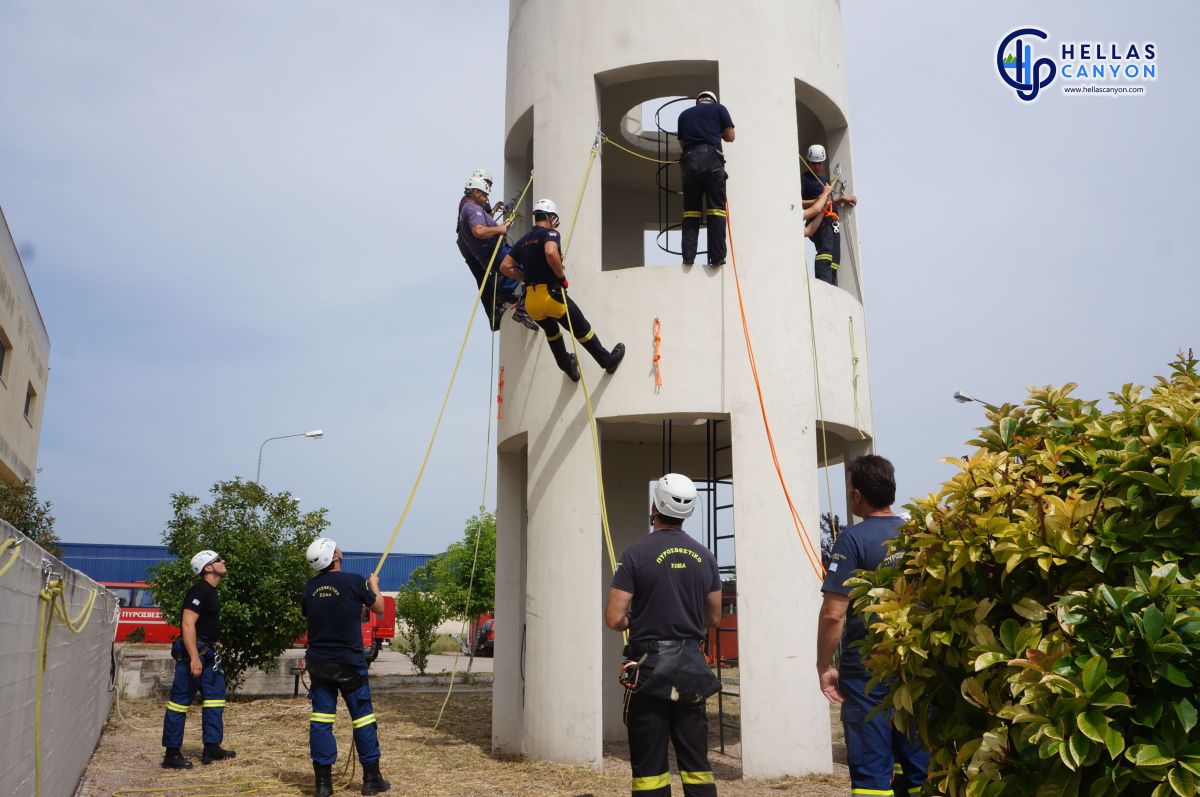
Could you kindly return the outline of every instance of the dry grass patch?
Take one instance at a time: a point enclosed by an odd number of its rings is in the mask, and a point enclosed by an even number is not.
[[[231,700],[226,712],[226,745],[238,751],[236,760],[200,766],[199,711],[191,712],[183,751],[196,765],[191,771],[170,771],[159,768],[163,700],[121,701],[119,714],[114,711],[76,797],[109,797],[115,793],[136,797],[211,797],[254,793],[276,797],[312,794],[312,773],[308,750],[309,703],[304,697]],[[602,770],[490,756],[491,689],[465,687],[455,691],[437,732],[430,733],[445,693],[441,690],[391,690],[378,692],[374,697],[383,751],[382,770],[393,786],[389,794],[430,796],[499,795],[506,797],[574,797],[578,795],[620,795],[629,793],[629,767],[625,744],[607,745]],[[845,794],[850,786],[843,766],[832,776],[741,782],[740,761],[732,755],[712,754],[721,794],[739,797],[792,794],[822,797]],[[341,756],[335,770],[335,784],[347,782],[346,755],[351,746],[348,715],[340,704],[336,732]],[[353,779],[338,794],[358,794],[362,777],[356,763]],[[805,723],[798,717],[795,731],[802,734]],[[675,793],[682,793],[677,775],[673,777]]]

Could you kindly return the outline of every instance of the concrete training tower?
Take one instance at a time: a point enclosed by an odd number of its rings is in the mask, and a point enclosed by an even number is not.
[[[850,181],[851,165],[838,0],[765,0],[751,4],[683,1],[579,3],[510,0],[504,186],[513,197],[536,167],[536,179],[521,211],[528,218],[533,199],[550,196],[561,208],[564,237],[598,125],[613,140],[655,158],[659,131],[641,129],[641,103],[714,90],[733,115],[738,141],[725,145],[731,222],[750,330],[776,446],[793,499],[816,546],[822,468],[869,451],[873,435],[853,210],[844,216],[840,286],[810,280],[802,229],[799,155],[813,142],[827,146],[829,167]],[[794,528],[771,459],[743,339],[732,262],[722,267],[644,264],[645,241],[659,230],[657,166],[606,146],[591,175],[566,260],[571,292],[608,348],[622,340],[629,350],[619,372],[608,377],[581,348],[581,366],[593,394],[604,465],[604,484],[616,551],[648,532],[649,483],[669,468],[695,478],[705,503],[684,529],[711,547],[716,534],[736,536],[718,541],[715,552],[730,577],[735,560],[742,763],[747,778],[831,770],[828,706],[817,688],[814,661],[819,584]],[[624,739],[618,671],[622,636],[603,627],[602,609],[611,574],[602,534],[592,444],[582,390],[559,372],[543,338],[506,321],[500,345],[506,383],[498,448],[498,529],[493,745],[496,751],[555,761],[599,764],[604,740]],[[664,386],[654,389],[652,323],[661,319]],[[682,203],[673,195],[669,223],[679,224]]]

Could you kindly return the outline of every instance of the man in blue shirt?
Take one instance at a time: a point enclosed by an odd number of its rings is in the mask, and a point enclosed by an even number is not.
[[[715,93],[706,90],[697,97],[695,105],[681,113],[678,120],[678,136],[683,152],[680,161],[683,194],[682,253],[684,265],[693,265],[696,256],[702,207],[706,204],[707,252],[709,265],[720,266],[726,262],[726,173],[721,141],[734,142],[735,130],[728,109],[718,102]]]
[[[485,286],[479,298],[493,330],[497,331],[507,306],[517,303],[513,318],[527,327],[536,330],[536,326],[525,312],[520,300],[520,281],[500,276],[498,266],[510,248],[504,238],[510,226],[509,222],[496,222],[492,214],[505,209],[503,203],[491,207],[489,200],[493,182],[487,170],[477,169],[465,184],[463,196],[460,200],[456,219],[457,245],[478,286]],[[487,272],[488,262],[492,262],[492,271]],[[501,238],[498,251],[495,238]],[[483,285],[486,272],[487,284]]]
[[[886,543],[896,535],[904,520],[891,511],[896,489],[893,465],[887,459],[867,454],[846,464],[849,511],[864,520],[844,530],[835,541],[830,563],[822,589],[824,596],[818,623],[817,666],[821,690],[831,703],[840,704],[853,795],[901,795],[918,794],[925,779],[930,755],[915,741],[892,727],[890,710],[871,715],[887,693],[888,684],[881,684],[868,694],[865,687],[871,676],[861,659],[860,644],[867,634],[865,624],[849,604],[849,589],[844,582],[858,570],[872,570],[892,561]],[[893,781],[894,764],[899,763],[903,772]],[[835,667],[833,658],[840,645],[840,661]]]
[[[367,578],[342,571],[342,552],[334,540],[322,537],[315,540],[307,549],[306,558],[315,575],[304,586],[301,611],[308,621],[308,648],[304,662],[311,682],[310,750],[315,774],[315,797],[330,797],[333,793],[331,768],[338,757],[334,729],[338,693],[345,700],[352,723],[354,743],[363,769],[362,795],[372,795],[387,791],[391,785],[381,776],[379,762],[381,756],[364,655],[360,617],[363,606],[380,616],[384,610],[384,601],[379,589],[378,576],[373,573]]]
[[[806,227],[805,233],[813,242],[816,249],[815,278],[837,286],[841,246],[841,234],[842,224],[837,211],[838,206],[856,206],[857,200],[854,195],[845,193],[835,198],[831,196],[836,187],[831,183],[824,182],[827,154],[824,146],[816,144],[809,147],[807,153],[808,166],[801,176],[802,202],[805,220],[811,219],[816,228]]]

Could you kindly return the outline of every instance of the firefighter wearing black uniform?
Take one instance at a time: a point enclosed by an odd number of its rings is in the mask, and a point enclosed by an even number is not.
[[[220,636],[220,601],[217,586],[227,572],[225,562],[214,550],[202,550],[190,562],[194,574],[200,577],[185,595],[181,617],[181,636],[173,642],[171,653],[176,662],[174,676],[164,718],[162,740],[165,751],[162,768],[190,769],[193,763],[181,754],[187,712],[198,690],[202,700],[202,738],[204,743],[201,761],[205,764],[235,756],[236,752],[222,748],[226,686],[219,653],[216,646]]]
[[[617,343],[611,352],[605,349],[581,310],[566,293],[567,282],[562,257],[560,234],[557,230],[559,219],[555,202],[543,198],[534,204],[534,228],[519,240],[500,265],[501,274],[514,279],[523,279],[526,285],[525,310],[545,333],[548,344],[559,367],[573,382],[580,379],[579,367],[574,355],[567,352],[562,327],[566,317],[577,340],[609,374],[614,373],[625,354],[625,344]]]
[[[310,751],[313,762],[315,785],[314,797],[329,797],[333,794],[332,767],[338,757],[334,729],[338,693],[342,695],[352,722],[354,743],[363,769],[362,795],[373,795],[390,790],[390,783],[381,776],[379,762],[381,757],[376,720],[372,705],[361,633],[361,610],[365,606],[377,615],[383,613],[384,603],[375,573],[367,578],[341,570],[342,553],[333,539],[319,538],[309,545],[306,556],[314,575],[304,586],[301,611],[308,621],[308,648],[304,662],[311,682]]]
[[[684,794],[689,797],[716,796],[716,785],[708,758],[708,725],[704,701],[720,689],[718,680],[709,669],[699,643],[720,623],[722,587],[714,554],[683,531],[682,523],[694,510],[698,492],[690,479],[679,474],[666,474],[655,484],[651,517],[653,533],[627,547],[623,552],[609,591],[604,620],[611,630],[630,630],[621,682],[630,690],[627,719],[633,797],[658,797],[671,794],[667,744],[673,742]]]
[[[683,151],[680,161],[681,178],[683,191],[682,256],[685,265],[693,265],[696,256],[702,207],[707,229],[707,255],[709,265],[724,265],[726,257],[726,182],[727,176],[721,141],[733,142],[735,137],[734,125],[728,111],[711,91],[703,91],[697,98],[695,105],[681,113],[678,120],[678,136]]]
[[[838,271],[840,260],[842,222],[835,208],[840,205],[856,206],[857,200],[854,195],[844,195],[833,198],[829,197],[832,187],[824,181],[826,158],[826,149],[821,145],[813,145],[808,148],[807,159],[811,173],[807,168],[802,175],[801,182],[803,204],[806,209],[817,203],[821,204],[822,221],[814,233],[810,236],[816,249],[815,278],[834,285],[838,285]]]

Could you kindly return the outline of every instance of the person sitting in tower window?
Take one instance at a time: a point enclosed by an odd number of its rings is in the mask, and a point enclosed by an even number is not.
[[[837,206],[856,206],[857,198],[852,194],[846,194],[830,199],[830,191],[836,187],[824,180],[827,156],[825,147],[814,143],[807,151],[807,167],[802,175],[801,185],[803,206],[806,211],[815,206],[820,208],[820,222],[811,237],[817,251],[815,269],[815,278],[837,286],[837,271],[839,266],[841,245],[841,222],[836,210]]]

